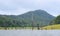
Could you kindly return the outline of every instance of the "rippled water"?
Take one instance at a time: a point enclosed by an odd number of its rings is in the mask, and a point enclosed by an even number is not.
[[[60,36],[60,30],[0,30],[0,36]]]

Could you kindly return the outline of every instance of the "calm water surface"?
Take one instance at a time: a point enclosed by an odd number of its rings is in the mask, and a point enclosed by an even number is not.
[[[60,30],[0,30],[0,36],[60,36]]]

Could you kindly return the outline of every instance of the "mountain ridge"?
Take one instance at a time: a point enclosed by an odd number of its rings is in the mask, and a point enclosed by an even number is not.
[[[15,21],[17,21],[17,23],[13,23],[13,26],[15,24],[15,27],[17,25],[17,26],[20,25],[20,26],[32,26],[32,14],[33,14],[33,22],[34,22],[34,26],[37,26],[37,24],[39,24],[39,26],[46,26],[49,25],[50,21],[52,21],[54,19],[54,16],[51,15],[45,11],[43,10],[35,10],[35,11],[30,11],[21,15],[17,15],[16,17],[15,15],[0,15],[0,16],[4,16],[12,19],[15,19]],[[12,20],[12,21],[14,21]],[[18,21],[20,21],[18,22]],[[19,23],[17,24],[17,23]],[[21,23],[20,22],[21,22]],[[12,25],[12,24],[11,24]]]

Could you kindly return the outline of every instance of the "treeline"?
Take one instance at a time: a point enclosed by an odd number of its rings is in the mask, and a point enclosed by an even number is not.
[[[21,20],[19,20],[8,17],[4,16],[0,16],[0,27],[32,27],[32,23],[31,23],[26,20],[19,19]],[[52,20],[54,21],[50,21],[52,22],[48,25],[60,24],[60,15],[58,16],[54,19]],[[42,27],[42,25],[39,26]],[[36,26],[38,26],[37,24]],[[45,26],[47,26],[46,24]]]
[[[60,15],[59,15],[54,19],[52,20],[50,24],[52,25],[56,24],[60,24]]]
[[[41,27],[49,25],[50,21],[52,21],[55,17],[46,12],[47,11],[41,10],[37,10],[33,11],[30,11],[21,15],[16,15],[18,16],[14,15],[0,15],[0,27],[32,27],[32,24],[35,28],[36,27],[39,25],[39,27]],[[33,19],[32,20],[32,18],[33,18]]]
[[[15,19],[4,16],[0,16],[0,27],[18,27],[27,26],[27,23],[22,20],[20,20],[20,21]]]

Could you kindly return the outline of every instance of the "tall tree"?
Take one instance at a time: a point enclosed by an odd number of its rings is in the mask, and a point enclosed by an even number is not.
[[[57,16],[53,22],[55,24],[60,24],[60,15],[58,16]]]

